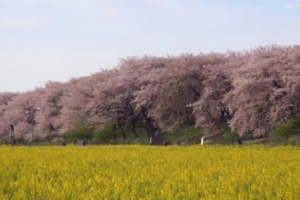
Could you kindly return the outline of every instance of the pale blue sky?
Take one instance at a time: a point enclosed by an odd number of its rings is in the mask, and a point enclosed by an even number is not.
[[[252,47],[274,43],[281,44],[300,44],[300,0],[177,0],[48,0],[0,0],[0,91],[23,91],[33,89],[37,86],[41,86],[49,80],[60,81],[66,81],[72,77],[84,76],[97,71],[101,68],[110,68],[116,65],[119,59],[128,56],[149,54],[154,55],[178,54],[191,52],[195,53],[212,51],[217,52],[229,50],[239,50],[248,49]]]

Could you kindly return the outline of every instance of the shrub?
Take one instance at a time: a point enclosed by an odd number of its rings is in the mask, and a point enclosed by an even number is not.
[[[89,140],[93,138],[94,136],[94,128],[91,124],[87,122],[82,122],[84,123],[79,123],[74,126],[62,135],[63,139],[70,140],[78,140],[87,139]]]
[[[289,120],[286,123],[282,124],[275,125],[274,129],[272,131],[272,136],[279,138],[284,138],[285,140],[285,144],[287,144],[287,142],[290,137],[290,136],[298,134],[300,130],[299,121],[293,118]]]
[[[238,135],[239,134],[235,131],[228,131],[223,135],[223,139],[226,144],[233,144],[235,140],[236,142]]]
[[[113,128],[113,122],[110,122],[106,124],[102,127],[94,131],[94,135],[95,139],[97,139],[101,140],[106,143],[107,143],[108,145],[109,141],[117,139],[116,138],[116,132]]]

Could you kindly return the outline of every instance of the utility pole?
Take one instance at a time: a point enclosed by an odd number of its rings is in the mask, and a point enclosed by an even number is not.
[[[14,146],[15,145],[14,138],[14,126],[15,125],[11,124],[10,129],[11,142],[11,146]]]

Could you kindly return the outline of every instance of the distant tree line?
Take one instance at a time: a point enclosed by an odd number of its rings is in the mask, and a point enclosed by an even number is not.
[[[280,46],[272,45],[241,52],[212,53],[195,55],[191,54],[184,54],[176,57],[172,56],[157,57],[153,56],[135,57],[130,57],[120,60],[119,64],[112,69],[101,71],[86,77],[74,78],[65,83],[49,81],[44,87],[21,93],[0,93],[0,135],[7,136],[6,128],[12,123],[15,127],[15,133],[18,137],[25,136],[31,132],[32,123],[34,123],[35,134],[42,137],[65,134],[65,138],[71,132],[78,138],[87,127],[92,127],[93,138],[96,135],[103,140],[108,140],[104,133],[109,124],[110,128],[114,127],[126,141],[125,129],[131,131],[138,138],[140,133],[136,130],[137,124],[142,124],[148,137],[154,137],[156,131],[173,131],[186,124],[193,124],[197,127],[202,127],[204,135],[211,134],[221,131],[229,130],[243,136],[250,134],[254,137],[267,136],[273,132],[274,124],[284,124],[291,119],[298,119],[300,111],[300,72],[299,68],[300,56],[300,46]],[[34,120],[30,120],[24,111],[38,107],[42,108],[35,115]],[[87,133],[86,137],[90,137]]]

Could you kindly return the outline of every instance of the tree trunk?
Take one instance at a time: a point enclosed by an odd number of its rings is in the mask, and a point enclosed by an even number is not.
[[[194,102],[198,101],[200,98],[200,93],[196,91],[196,90],[190,83],[189,87],[192,91],[194,96]]]
[[[113,125],[113,144],[115,144],[116,138],[117,129],[117,125],[115,122]]]
[[[135,122],[131,121],[130,124],[130,128],[134,134],[137,139],[139,137],[136,131],[135,126]]]
[[[155,129],[149,118],[147,114],[147,109],[144,107],[142,107],[142,112],[143,120],[145,127],[146,130],[149,137],[149,138],[154,136],[154,129]]]
[[[151,131],[149,129],[145,121],[144,123],[144,127],[149,139],[152,137]]]
[[[126,98],[125,101],[125,105],[127,113],[127,114],[129,117],[130,125],[129,123],[130,128],[133,132],[136,138],[138,137],[138,135],[136,131],[135,123],[135,119],[133,119],[135,115],[133,108],[128,98]]]
[[[127,138],[126,137],[126,134],[123,128],[121,128],[121,132],[124,142]]]
[[[118,118],[117,119],[117,124],[121,132],[123,139],[124,140],[126,140],[126,134],[124,130],[124,126],[125,122],[124,124],[124,118],[120,117]]]

